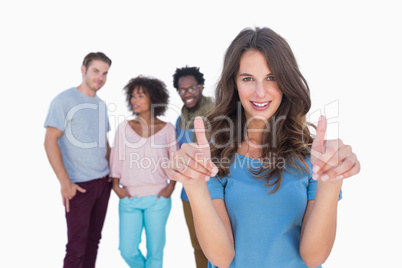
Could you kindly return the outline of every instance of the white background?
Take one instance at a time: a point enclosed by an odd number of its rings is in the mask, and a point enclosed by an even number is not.
[[[0,247],[0,267],[61,267],[66,241],[66,227],[58,182],[47,160],[43,145],[45,131],[43,125],[50,101],[60,92],[81,82],[80,66],[85,55],[93,51],[103,51],[113,60],[106,85],[99,91],[99,96],[109,104],[112,127],[109,139],[114,136],[116,122],[128,115],[122,90],[129,79],[140,74],[150,75],[165,81],[170,91],[172,108],[163,119],[174,123],[182,103],[172,85],[172,76],[176,68],[186,65],[200,66],[206,78],[204,95],[211,96],[220,74],[224,52],[233,38],[245,27],[264,26],[271,28],[287,39],[310,86],[313,106],[311,110],[312,120],[320,113],[329,115],[331,124],[331,136],[338,136],[353,147],[361,162],[362,169],[359,175],[345,181],[343,188],[343,199],[339,205],[338,232],[334,248],[324,267],[397,267],[400,263],[402,233],[400,156],[400,134],[397,130],[401,115],[400,106],[402,67],[401,10],[394,1],[249,1],[112,1],[22,1],[2,1],[0,5],[0,57],[2,169],[3,176],[0,198]],[[178,185],[173,195],[173,206],[167,227],[167,244],[165,250],[164,267],[195,267],[192,251],[179,196],[182,185]],[[118,224],[117,197],[112,194],[99,251],[97,267],[127,267],[118,252]]]

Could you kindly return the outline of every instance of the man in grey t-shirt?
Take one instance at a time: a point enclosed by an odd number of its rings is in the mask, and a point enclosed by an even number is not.
[[[95,94],[105,84],[111,61],[106,55],[100,52],[90,53],[85,57],[81,68],[82,76],[82,82],[78,87],[74,87],[62,92],[54,98],[50,105],[49,111],[44,126],[46,127],[45,148],[49,161],[61,185],[61,193],[66,213],[68,240],[66,247],[66,255],[64,259],[64,267],[83,268],[90,268],[95,267],[96,257],[110,194],[111,186],[108,176],[110,171],[108,161],[110,149],[106,135],[110,127],[105,103]]]

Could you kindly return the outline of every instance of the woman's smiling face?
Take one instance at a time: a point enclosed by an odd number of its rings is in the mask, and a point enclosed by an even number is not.
[[[279,88],[275,79],[275,77],[269,69],[265,57],[261,52],[254,50],[245,51],[240,60],[240,65],[238,73],[236,77],[236,84],[240,100],[245,111],[246,119],[267,120],[273,116],[281,104],[283,92]]]

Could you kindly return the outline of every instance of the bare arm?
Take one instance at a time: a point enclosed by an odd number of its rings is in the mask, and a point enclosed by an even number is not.
[[[202,249],[208,260],[217,267],[228,267],[231,263],[235,255],[232,231],[224,200],[220,199],[211,200],[211,198],[206,183],[197,181],[193,183],[185,185],[185,189],[189,199],[193,215],[196,234]]]
[[[77,190],[84,192],[86,191],[77,185],[72,183],[68,175],[62,160],[62,154],[57,142],[60,137],[62,136],[63,132],[57,128],[51,127],[47,127],[45,138],[44,146],[47,154],[48,159],[58,179],[61,186],[61,192],[63,200],[63,204],[66,208],[66,212],[70,212],[69,204],[69,200],[75,195]]]
[[[112,180],[112,188],[113,190],[119,198],[120,199],[122,199],[126,197],[127,195],[131,200],[132,198],[132,197],[124,188],[120,187],[120,178],[111,178]]]
[[[111,148],[108,141],[107,142],[107,151],[106,158],[109,164],[110,164],[110,160]]]
[[[44,146],[47,154],[48,159],[61,185],[69,183],[70,181],[62,160],[61,150],[60,149],[57,142],[60,137],[62,136],[63,132],[56,128],[51,127],[47,127]]]
[[[320,180],[317,183],[317,190],[315,200],[309,200],[304,217],[301,233],[300,246],[300,253],[304,261],[308,267],[316,267],[324,263],[328,257],[332,249],[335,240],[337,220],[337,209],[340,190],[342,185],[342,181],[334,182],[324,182]]]
[[[177,181],[170,180],[168,185],[164,188],[158,193],[157,198],[158,200],[162,195],[165,198],[170,198],[175,188],[176,182]]]
[[[310,267],[316,267],[325,262],[331,251],[335,240],[336,232],[338,199],[343,179],[347,178],[356,174],[360,171],[360,164],[356,156],[352,151],[350,146],[346,145],[340,140],[325,140],[325,136],[327,124],[326,118],[321,116],[317,128],[317,134],[312,144],[311,159],[313,166],[313,173],[312,178],[317,179],[317,188],[315,200],[309,201],[306,210],[301,231],[300,248],[300,253],[306,264]]]
[[[197,144],[184,144],[179,151],[175,152],[169,163],[169,167],[165,170],[170,179],[182,182],[189,199],[192,211],[197,236],[204,253],[210,262],[216,266],[224,268],[229,266],[233,260],[235,254],[234,247],[233,237],[231,228],[225,205],[223,200],[211,200],[206,181],[210,179],[211,176],[215,176],[218,171],[217,167],[211,160],[211,155],[209,145],[205,135],[205,127],[201,117],[197,117],[194,122],[194,127],[197,138]]]

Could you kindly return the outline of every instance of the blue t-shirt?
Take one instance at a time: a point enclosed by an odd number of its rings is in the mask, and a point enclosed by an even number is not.
[[[235,256],[230,266],[231,268],[254,267],[294,268],[307,267],[301,257],[299,251],[300,237],[302,222],[308,200],[315,199],[317,182],[311,178],[312,173],[308,174],[291,168],[283,173],[282,185],[276,193],[269,194],[265,179],[256,179],[247,167],[256,168],[261,166],[260,161],[237,154],[230,168],[230,176],[218,179],[213,178],[208,181],[208,187],[212,199],[223,199],[229,216],[233,233],[235,248]],[[311,161],[308,157],[306,161],[311,171],[312,167]],[[216,267],[209,263],[209,268]]]
[[[64,165],[71,181],[75,183],[88,181],[105,176],[110,173],[108,162],[106,158],[107,152],[107,137],[106,135],[110,128],[106,105],[98,96],[92,97],[87,96],[74,87],[64,91],[55,97],[51,103],[44,127],[54,127],[64,132],[58,141],[62,156]]]
[[[194,130],[193,128],[187,129],[189,130],[182,129],[179,125],[180,116],[179,116],[176,122],[176,132],[177,140],[178,142],[180,147],[185,143],[191,143],[193,142]],[[189,202],[189,200],[183,186],[181,193],[181,199],[185,201]]]

